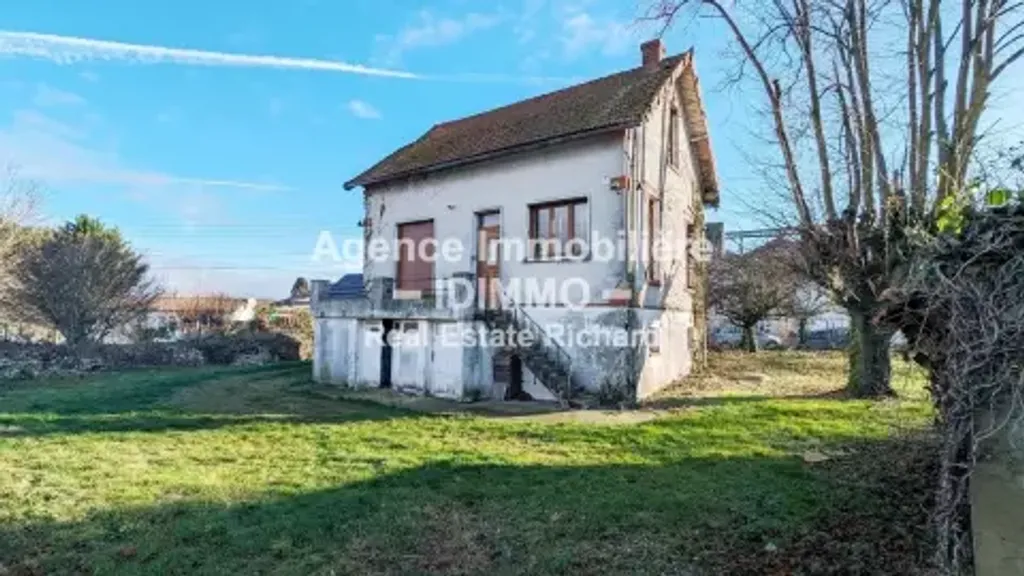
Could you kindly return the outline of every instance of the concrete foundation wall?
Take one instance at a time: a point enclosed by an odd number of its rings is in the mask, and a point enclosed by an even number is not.
[[[689,375],[693,367],[693,317],[690,311],[644,309],[639,311],[642,326],[658,334],[658,341],[656,349],[647,351],[637,386],[637,399],[643,399]]]
[[[686,375],[691,367],[689,348],[689,316],[683,312],[639,309],[634,311],[636,326],[641,329],[658,329],[660,346],[652,351],[644,344],[635,351],[631,348],[626,330],[630,312],[628,308],[594,307],[575,309],[560,307],[526,307],[527,313],[554,338],[558,338],[571,358],[574,384],[595,394],[604,386],[620,386],[634,379],[638,384],[637,395],[642,398]],[[394,320],[391,380],[393,387],[402,392],[458,399],[503,398],[504,385],[494,382],[494,349],[488,345],[486,329],[481,322],[420,318]],[[383,331],[382,320],[338,317],[316,318],[315,331],[314,375],[317,381],[360,388],[380,386],[381,348],[379,339]],[[556,397],[524,366],[523,389],[536,399],[552,400]]]
[[[977,576],[1024,576],[1024,423],[1019,422],[1014,425],[1006,425],[1001,432],[982,445],[979,460],[971,476],[972,527],[975,552],[975,567]],[[1005,414],[988,414],[982,416],[983,427],[987,427],[994,421],[1005,420]]]
[[[490,350],[473,345],[454,345],[445,332],[474,331],[474,323],[433,321],[424,319],[395,320],[392,336],[391,377],[392,388],[402,392],[456,399],[490,396],[493,379],[490,367]],[[382,346],[380,338],[383,332],[382,321],[374,319],[336,318],[318,318],[315,327],[317,345],[314,351],[314,377],[317,382],[360,388],[381,387]]]

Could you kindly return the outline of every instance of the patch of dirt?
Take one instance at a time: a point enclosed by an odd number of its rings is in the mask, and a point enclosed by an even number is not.
[[[374,389],[364,390],[337,390],[326,393],[339,400],[369,401],[419,412],[434,414],[470,414],[478,416],[500,418],[515,421],[553,423],[573,422],[591,424],[627,425],[647,422],[669,414],[667,411],[647,409],[633,410],[565,409],[559,405],[551,402],[513,401],[495,401],[463,402],[438,398],[403,394],[389,390]]]

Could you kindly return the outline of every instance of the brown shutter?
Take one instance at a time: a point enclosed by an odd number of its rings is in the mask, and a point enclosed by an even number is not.
[[[433,249],[421,248],[423,241],[434,239],[434,225],[432,220],[419,222],[398,225],[399,251],[397,288],[401,290],[421,290],[425,292],[431,291],[433,286],[434,266],[434,256]]]

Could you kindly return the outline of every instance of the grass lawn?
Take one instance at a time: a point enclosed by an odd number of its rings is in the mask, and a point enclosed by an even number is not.
[[[915,568],[921,550],[928,489],[925,427],[932,416],[918,376],[903,366],[897,372],[901,398],[877,402],[847,400],[833,393],[844,381],[841,356],[766,352],[755,357],[736,354],[714,355],[710,374],[667,392],[644,407],[658,416],[636,424],[594,417],[583,421],[461,413],[428,414],[338,397],[309,384],[309,366],[142,371],[72,380],[0,384],[0,574],[674,574],[905,573]]]

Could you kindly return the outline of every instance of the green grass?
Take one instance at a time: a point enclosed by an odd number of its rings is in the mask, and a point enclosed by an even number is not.
[[[712,393],[694,394],[698,379],[658,398],[659,418],[630,426],[460,414],[425,414],[326,396],[308,383],[309,366],[133,372],[85,379],[0,385],[0,574],[497,574],[759,572],[806,561],[803,551],[822,533],[852,520],[873,529],[884,527],[877,541],[853,542],[874,549],[898,534],[911,534],[916,511],[896,514],[884,474],[905,473],[907,433],[926,427],[931,412],[921,394],[878,403],[807,394],[782,398],[769,384],[817,370],[821,379],[843,381],[832,356],[767,354],[755,360],[736,355],[714,357],[713,373],[725,374]],[[766,392],[753,390],[736,362],[752,363]],[[820,561],[842,562],[864,551],[855,547],[826,553]],[[810,450],[832,456],[827,462],[810,464],[802,456]],[[895,455],[892,466],[879,466],[878,458]],[[921,388],[914,375],[904,391]],[[727,390],[731,377],[739,390]]]

